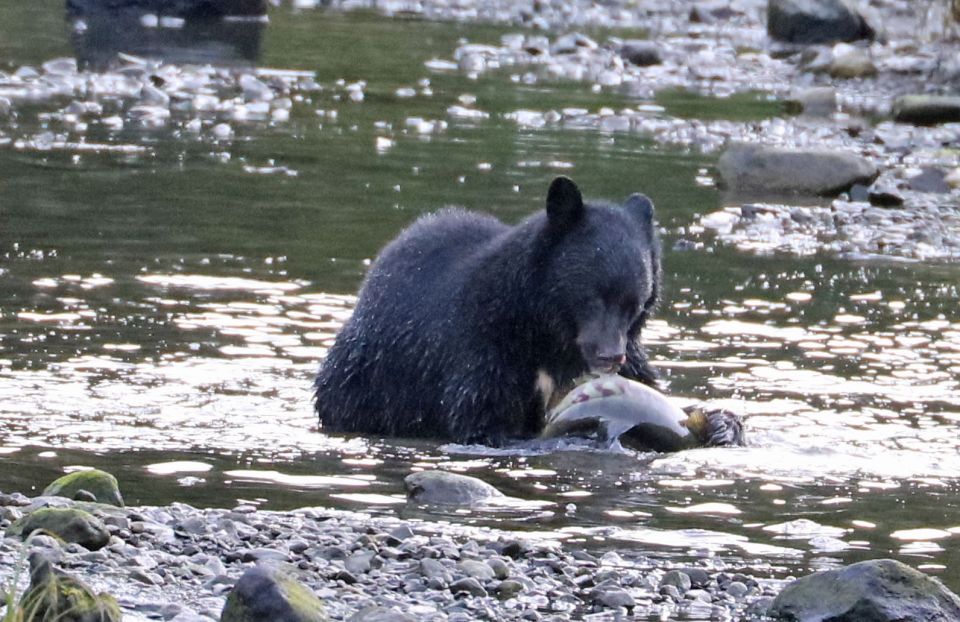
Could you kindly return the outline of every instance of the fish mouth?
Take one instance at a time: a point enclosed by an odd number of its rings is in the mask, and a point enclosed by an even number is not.
[[[607,374],[617,374],[625,363],[625,356],[621,357],[599,357],[593,360],[589,365],[590,373],[602,375]]]

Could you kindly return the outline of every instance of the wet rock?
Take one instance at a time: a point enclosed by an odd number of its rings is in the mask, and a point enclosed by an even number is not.
[[[443,565],[437,560],[429,558],[425,558],[420,561],[420,572],[426,579],[438,579],[448,584],[451,580],[451,575]]]
[[[874,30],[852,4],[846,0],[768,0],[767,29],[770,37],[780,41],[805,44],[870,39],[875,36]]]
[[[525,589],[523,583],[516,580],[507,579],[502,581],[497,585],[496,590],[497,597],[502,600],[506,600],[517,597]]]
[[[636,606],[636,601],[628,592],[621,588],[615,587],[594,590],[593,597],[593,601],[605,607],[612,608],[620,608],[618,607],[632,608]]]
[[[880,178],[866,190],[866,200],[873,205],[879,207],[898,207],[904,205],[904,198],[901,191],[891,179]],[[856,200],[861,197],[855,197],[852,189],[851,191],[850,200]]]
[[[483,562],[474,560],[464,560],[457,565],[461,572],[470,577],[473,577],[481,581],[487,581],[495,578],[495,572],[489,565]]]
[[[487,565],[492,569],[496,578],[500,580],[504,580],[508,578],[510,574],[510,570],[506,563],[502,560],[497,558],[492,558],[487,561]]]
[[[348,622],[418,622],[417,618],[408,614],[399,612],[385,607],[377,606],[370,606],[359,611],[348,619]]]
[[[372,567],[371,561],[374,557],[374,553],[370,552],[359,552],[351,556],[344,561],[344,568],[349,572],[355,575],[364,574],[370,571]]]
[[[882,559],[856,563],[837,570],[821,572],[801,578],[786,586],[775,599],[769,612],[772,617],[783,620],[855,620],[859,622],[890,622],[908,620],[915,622],[929,622],[960,619],[960,598],[936,580],[895,560]]]
[[[923,192],[941,194],[948,193],[951,188],[946,179],[946,174],[943,170],[928,167],[923,169],[920,174],[909,178],[908,182],[911,190],[918,192]]]
[[[822,117],[829,116],[836,112],[838,103],[836,89],[832,87],[809,87],[796,90],[784,100],[784,105],[787,111],[794,114],[803,114],[815,117]]]
[[[906,95],[896,99],[893,110],[894,118],[897,122],[923,126],[927,126],[960,121],[960,96],[912,95]]]
[[[662,57],[660,47],[655,42],[647,40],[626,40],[622,45],[620,49],[620,54],[623,59],[635,65],[643,67],[662,64]]]
[[[877,69],[867,50],[843,43],[836,45],[832,52],[832,58],[827,72],[834,78],[848,79],[866,77],[876,75]]]
[[[728,594],[736,599],[741,599],[749,592],[749,588],[743,583],[739,581],[734,581],[727,585],[726,590]]]
[[[409,499],[418,503],[444,505],[467,505],[496,497],[504,497],[502,493],[492,486],[481,480],[476,478],[440,470],[434,470],[413,473],[407,476],[404,480]]]
[[[661,580],[660,585],[663,586],[674,586],[682,594],[691,589],[692,585],[691,579],[686,573],[679,570],[673,570],[666,573]]]
[[[700,589],[706,588],[710,581],[710,576],[708,572],[701,568],[691,567],[682,569],[682,571],[690,580],[691,584],[691,588]]]
[[[869,183],[878,175],[877,167],[869,161],[855,154],[825,149],[789,149],[739,143],[728,148],[721,157],[718,164],[724,183],[731,189],[741,191],[753,190],[774,193],[792,193],[831,196],[847,190],[855,183]]]
[[[261,565],[247,570],[240,578],[228,597],[220,619],[223,622],[249,622],[253,620],[269,620],[277,622],[324,622],[327,618],[321,602],[313,592],[299,582],[287,571],[279,566],[267,566]]]
[[[77,495],[80,491],[84,491],[94,496],[95,501],[120,507],[125,506],[118,487],[118,482],[113,475],[97,469],[90,469],[73,472],[57,479],[45,488],[41,495],[48,496],[60,496],[78,500]]]
[[[54,535],[69,543],[76,543],[90,550],[96,550],[105,546],[109,541],[110,535],[104,524],[97,518],[88,512],[75,508],[42,508],[33,511],[15,523],[8,529],[7,534],[26,538],[33,532],[38,529]]]
[[[460,593],[466,593],[472,596],[483,597],[487,596],[487,592],[485,589],[477,579],[472,577],[467,577],[451,583],[449,590],[455,594]]]
[[[41,554],[35,552],[30,554],[30,585],[19,602],[20,609],[27,614],[29,620],[55,620],[59,622],[121,622],[122,617],[121,611],[114,597],[104,593],[97,594],[82,581],[54,568],[49,560]]]

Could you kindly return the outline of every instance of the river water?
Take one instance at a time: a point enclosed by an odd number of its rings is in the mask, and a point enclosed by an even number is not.
[[[648,103],[561,82],[526,86],[505,70],[474,78],[426,61],[451,58],[459,42],[498,43],[507,27],[443,24],[319,10],[297,12],[285,6],[273,11],[259,43],[261,67],[313,72],[321,88],[293,101],[289,120],[235,122],[230,140],[211,138],[212,113],[198,135],[182,131],[189,114],[157,127],[107,128],[90,121],[88,140],[145,148],[121,153],[17,147],[17,139],[62,129],[48,114],[66,106],[69,98],[27,102],[1,122],[0,177],[0,490],[35,494],[66,469],[92,465],[117,474],[127,503],[229,506],[243,499],[270,509],[322,506],[541,532],[600,550],[632,548],[679,563],[694,560],[777,577],[862,559],[893,556],[940,576],[955,590],[960,589],[960,392],[960,316],[955,265],[744,255],[712,242],[692,251],[674,247],[698,216],[725,206],[725,196],[712,185],[714,157],[661,147],[639,134],[522,128],[502,115],[519,109],[627,107]],[[320,360],[353,305],[353,294],[376,251],[418,215],[451,203],[489,212],[511,223],[542,207],[545,188],[556,174],[572,175],[588,197],[619,200],[638,190],[654,198],[664,235],[664,299],[644,338],[673,395],[718,403],[745,415],[750,446],[661,455],[522,447],[504,451],[414,441],[330,436],[318,430],[311,406],[311,381]],[[401,480],[411,469],[438,465],[479,476],[518,498],[540,501],[495,511],[439,513],[405,506]],[[74,54],[59,2],[44,2],[0,7],[0,69],[8,72]],[[779,112],[760,98],[744,106],[666,92],[656,99],[666,115],[763,118]],[[465,104],[490,116],[465,120],[447,116],[448,107]]]

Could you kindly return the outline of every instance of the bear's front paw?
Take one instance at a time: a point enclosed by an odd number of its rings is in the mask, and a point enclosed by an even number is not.
[[[727,410],[718,408],[705,411],[707,425],[706,446],[745,446],[743,420],[737,415]]]

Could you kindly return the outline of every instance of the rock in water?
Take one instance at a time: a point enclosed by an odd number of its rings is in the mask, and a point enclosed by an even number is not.
[[[46,487],[41,494],[45,496],[61,496],[76,500],[79,493],[83,491],[93,495],[97,502],[123,507],[124,503],[118,487],[117,479],[109,473],[95,469],[74,472],[59,478]]]
[[[67,542],[76,543],[90,550],[97,550],[105,546],[109,541],[110,535],[103,523],[97,518],[88,512],[75,508],[42,508],[33,511],[11,525],[7,531],[8,535],[19,536],[25,539],[35,530],[43,530],[58,537]]]
[[[247,570],[241,577],[228,597],[220,619],[221,622],[258,622],[262,621],[281,622],[325,622],[327,618],[320,600],[313,592],[296,580],[292,574],[280,566],[261,565]]]
[[[96,594],[82,581],[52,567],[51,562],[41,554],[34,551],[30,556],[30,585],[18,604],[26,620],[37,621],[78,622],[121,622],[122,618],[121,610],[113,597],[104,593]]]
[[[868,160],[856,154],[824,149],[793,149],[738,143],[730,146],[720,158],[718,165],[723,181],[730,189],[738,191],[757,191],[767,193],[787,193],[831,196],[847,190],[857,182],[868,186],[878,174],[878,168]]]
[[[771,38],[786,42],[807,44],[872,39],[875,35],[874,29],[869,25],[864,17],[846,0],[768,0],[767,25],[768,33]]]
[[[960,619],[960,598],[936,580],[896,560],[881,559],[861,562],[839,569],[816,573],[796,580],[781,591],[770,608],[769,615],[778,619],[795,621],[846,620],[861,622],[891,622],[908,620],[912,622],[936,622]]]
[[[404,482],[410,500],[419,503],[445,505],[468,505],[493,498],[504,497],[503,493],[484,481],[476,478],[440,470],[432,470],[412,473],[405,478]]]

